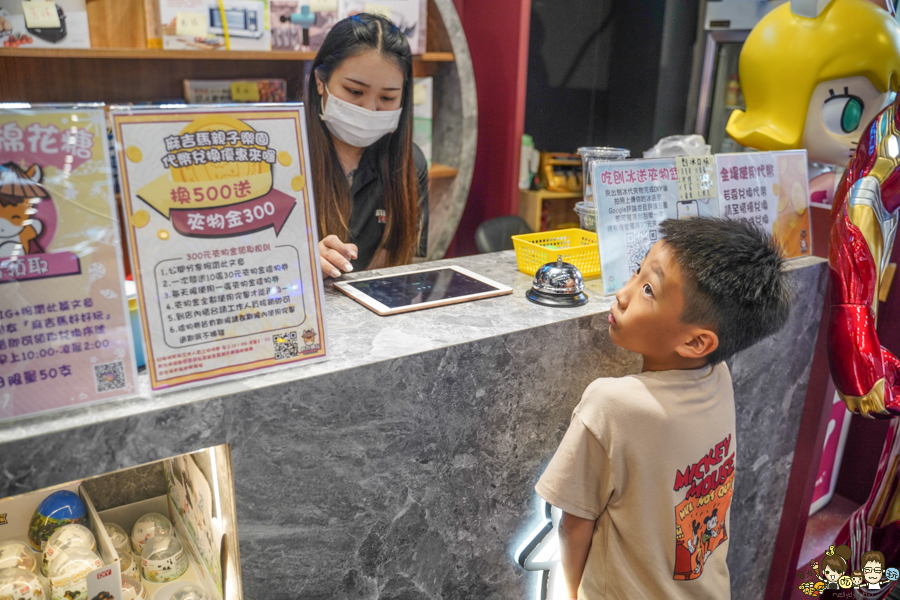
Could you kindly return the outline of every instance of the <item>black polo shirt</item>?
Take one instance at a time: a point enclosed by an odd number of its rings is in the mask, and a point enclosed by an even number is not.
[[[358,258],[350,262],[355,270],[366,269],[381,242],[386,224],[386,216],[383,198],[383,185],[375,163],[375,153],[367,150],[363,154],[352,179],[351,192],[352,211],[349,223],[350,233],[349,242],[358,245]],[[418,146],[413,145],[413,153],[419,192],[419,244],[415,256],[424,257],[427,253],[427,238],[429,214],[428,172],[427,161]]]

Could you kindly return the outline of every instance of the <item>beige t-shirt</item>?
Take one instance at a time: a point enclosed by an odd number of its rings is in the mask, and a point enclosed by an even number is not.
[[[548,503],[576,516],[597,521],[579,592],[579,600],[601,600],[645,598],[729,600],[730,596],[729,572],[726,564],[735,454],[735,415],[732,381],[726,364],[698,369],[651,372],[619,378],[598,379],[589,385],[573,414],[569,429],[535,489]]]

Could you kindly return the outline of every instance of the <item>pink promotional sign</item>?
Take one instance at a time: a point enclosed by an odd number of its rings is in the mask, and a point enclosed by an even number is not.
[[[69,127],[67,123],[60,127],[53,123],[4,121],[0,125],[0,147],[6,159],[10,158],[10,154],[14,153],[17,160],[30,165],[37,164],[54,168],[63,172],[75,172],[86,162],[94,158],[95,147],[102,145],[106,136],[87,127],[79,127],[76,121],[74,127]]]
[[[136,374],[130,324],[123,286],[124,277],[117,213],[113,194],[104,110],[100,107],[52,107],[0,111],[0,420],[123,396],[135,392]]]
[[[0,283],[57,277],[69,275],[75,275],[80,273],[80,260],[76,254],[66,251],[54,253],[41,253],[27,256],[19,260],[10,260],[0,263]]]

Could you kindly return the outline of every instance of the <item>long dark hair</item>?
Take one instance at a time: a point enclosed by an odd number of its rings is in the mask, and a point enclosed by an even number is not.
[[[316,208],[320,238],[334,233],[345,242],[349,237],[349,221],[351,210],[350,189],[340,164],[331,135],[319,115],[323,103],[316,84],[316,73],[323,82],[327,82],[336,68],[346,59],[366,51],[375,50],[396,63],[404,76],[399,124],[396,131],[384,137],[365,150],[377,156],[377,168],[384,192],[384,204],[387,218],[385,230],[379,249],[385,250],[387,266],[410,263],[418,241],[418,186],[412,150],[412,103],[413,83],[412,56],[406,36],[387,19],[378,15],[363,13],[339,21],[326,37],[312,65],[309,79],[306,111],[309,128],[312,179],[316,196]]]

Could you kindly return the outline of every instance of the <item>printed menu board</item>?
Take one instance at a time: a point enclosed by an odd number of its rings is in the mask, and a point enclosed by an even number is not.
[[[113,192],[105,115],[101,105],[86,105],[0,110],[0,419],[115,398],[134,392],[136,377],[133,345],[125,295],[118,219]]]
[[[600,162],[593,163],[594,199],[604,295],[612,294],[624,285],[654,243],[660,238],[659,225],[665,219],[682,219],[705,216],[747,220],[773,234],[788,258],[811,255],[811,242],[806,150],[753,152],[702,157]]]
[[[309,161],[303,107],[299,104],[265,104],[243,108],[206,106],[167,109],[114,107],[110,111],[116,139],[123,202],[126,211],[152,389],[159,390],[325,358],[322,285],[313,197],[308,181]]]

